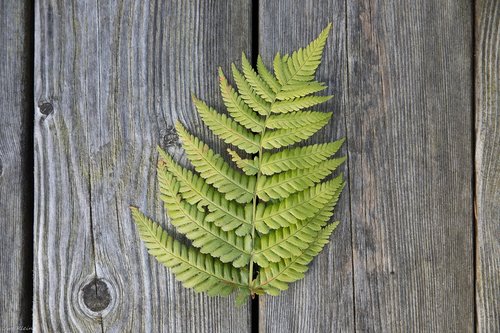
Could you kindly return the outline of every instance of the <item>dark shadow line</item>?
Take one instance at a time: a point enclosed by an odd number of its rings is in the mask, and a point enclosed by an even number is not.
[[[27,1],[24,16],[24,45],[26,45],[25,52],[26,56],[24,66],[25,70],[24,79],[24,89],[25,94],[24,98],[23,111],[24,115],[22,119],[24,137],[21,143],[21,150],[23,155],[21,158],[21,165],[23,177],[22,194],[22,203],[23,210],[22,231],[23,237],[21,253],[23,259],[22,270],[22,277],[21,311],[19,319],[20,328],[32,328],[33,322],[33,291],[34,240],[34,137],[33,133],[34,129],[34,114],[35,110],[34,93],[34,58],[35,9],[32,1]]]
[[[251,58],[250,60],[253,66],[256,66],[259,50],[259,0],[252,0],[251,3]],[[251,314],[251,333],[258,333],[260,324],[259,319],[259,296],[255,294],[255,297],[251,299],[251,306],[250,310]]]
[[[251,3],[251,58],[250,60],[253,66],[256,66],[258,54],[259,54],[259,0],[253,0]]]
[[[476,19],[476,0],[471,0],[471,40],[472,38],[471,47],[471,123],[471,152],[472,174],[471,180],[472,194],[473,226],[472,226],[473,268],[473,290],[474,322],[474,330],[476,333],[478,326],[477,295],[477,267],[479,251],[478,249],[477,206],[477,198],[476,179],[477,175],[476,164],[476,110],[476,92],[477,59],[475,58],[477,44],[476,35]]]

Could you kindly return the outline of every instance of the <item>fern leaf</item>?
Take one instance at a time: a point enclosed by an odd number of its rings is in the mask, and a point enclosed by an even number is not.
[[[158,174],[161,196],[161,198],[164,202],[170,218],[171,223],[175,226],[178,231],[186,235],[186,237],[192,241],[193,246],[200,248],[201,253],[205,254],[210,253],[211,256],[219,258],[223,263],[232,262],[235,267],[242,267],[249,262],[252,240],[250,234],[245,237],[240,237],[233,233],[224,231],[214,224],[207,221],[204,213],[199,211],[196,207],[181,199],[179,191],[180,186],[173,175],[168,172]]]
[[[247,303],[248,301],[248,299],[251,295],[250,289],[248,288],[239,288],[235,298],[235,302],[238,307],[243,305]]]
[[[235,162],[238,167],[239,168],[243,170],[245,174],[252,176],[257,174],[259,170],[258,165],[258,160],[259,159],[255,158],[253,160],[241,158],[236,152],[230,149],[227,150],[231,157],[233,162]]]
[[[288,227],[270,231],[269,233],[258,238],[255,250],[253,254],[253,259],[260,267],[267,267],[270,262],[278,262],[282,259],[290,258],[297,255],[300,255],[300,251],[308,247],[310,243],[314,241],[318,231],[325,226],[328,221],[333,214],[333,210],[338,201],[345,184],[338,188],[330,201],[323,207],[311,218],[297,223]]]
[[[238,70],[234,64],[232,64],[232,71],[234,79],[238,88],[238,92],[247,105],[261,115],[265,116],[269,115],[271,104],[264,100],[259,95],[255,94],[252,88],[241,73]]]
[[[236,304],[244,304],[248,296],[267,294],[276,295],[288,288],[288,284],[302,277],[310,261],[320,252],[337,223],[327,225],[344,186],[343,175],[329,180],[324,180],[345,161],[345,157],[331,158],[341,147],[343,139],[333,142],[274,150],[305,141],[328,123],[333,113],[309,111],[311,107],[329,100],[333,96],[319,96],[315,94],[327,88],[324,84],[315,80],[314,75],[319,65],[331,25],[328,25],[315,40],[305,47],[283,56],[278,53],[274,59],[272,73],[258,55],[256,70],[242,53],[241,72],[232,63],[231,68],[236,87],[232,87],[219,67],[219,86],[227,113],[220,113],[195,97],[193,101],[202,120],[217,137],[238,149],[226,149],[232,162],[228,163],[201,140],[190,133],[178,122],[176,127],[186,155],[195,170],[185,168],[160,148],[157,172],[161,199],[164,203],[172,225],[190,240],[192,247],[181,244],[136,209],[131,210],[140,234],[150,252],[172,270],[178,280],[197,291],[205,291],[210,295],[227,295],[237,290]]]
[[[274,72],[276,77],[278,81],[281,86],[286,85],[289,77],[290,75],[286,66],[286,62],[284,62],[282,58],[278,52],[275,57],[273,62]]]
[[[331,118],[332,114],[331,112],[327,112],[301,111],[285,114],[273,114],[269,116],[266,122],[266,128],[273,129],[294,129],[310,125],[317,122],[324,121]]]
[[[280,172],[297,169],[310,168],[327,159],[338,151],[346,139],[341,139],[330,143],[310,145],[311,146],[298,147],[285,150],[276,153],[266,152],[263,153],[262,160],[260,165],[261,171],[264,175],[271,175]]]
[[[201,117],[205,123],[212,131],[215,134],[225,141],[226,143],[234,145],[240,149],[245,151],[248,153],[255,153],[259,151],[259,145],[260,137],[258,134],[254,134],[250,132],[242,126],[225,115],[218,112],[212,108],[208,107],[205,103],[193,96],[193,101]]]
[[[341,157],[343,158],[331,159],[320,163],[316,166],[311,168],[290,170],[286,172],[275,174],[271,176],[263,176],[258,179],[257,184],[257,195],[261,200],[268,201],[271,199],[280,200],[286,198],[290,195],[303,190],[321,181],[330,174],[345,161],[345,157]]]
[[[270,111],[273,113],[287,113],[295,111],[299,111],[316,105],[330,100],[334,96],[306,96],[304,97],[300,97],[288,100],[278,101],[272,104]]]
[[[279,92],[281,90],[281,86],[278,81],[268,70],[264,64],[260,55],[259,55],[257,59],[257,69],[258,73],[260,76],[272,90],[275,94]]]
[[[305,82],[313,80],[316,70],[320,64],[323,51],[330,30],[332,25],[330,23],[320,34],[319,36],[306,47],[293,52],[291,56],[285,60],[290,74],[286,82],[282,84],[292,84],[296,82]]]
[[[210,222],[214,222],[216,226],[220,227],[225,231],[236,229],[235,231],[238,236],[245,236],[251,231],[252,225],[249,218],[249,214],[247,214],[245,208],[233,201],[228,201],[213,187],[205,182],[205,180],[196,174],[182,167],[173,160],[173,158],[160,148],[158,149],[161,159],[158,166],[159,179],[167,177],[166,170],[174,175],[180,186],[179,191],[184,199],[191,205],[198,205],[198,208],[201,212],[205,206],[210,210],[206,217],[206,221]]]
[[[155,257],[161,263],[170,269],[179,281],[181,281],[186,288],[192,288],[198,292],[206,292],[212,296],[219,295],[224,296],[228,295],[238,288],[245,288],[248,277],[248,271],[245,269],[236,269],[232,265],[223,263],[219,260],[207,255],[201,253],[194,248],[186,246],[174,239],[156,223],[151,220],[140,212],[137,208],[131,207],[132,216],[138,228],[139,234],[146,246],[149,253]]]
[[[242,53],[242,67],[244,76],[249,84],[259,96],[263,98],[266,102],[272,103],[275,99],[275,94],[272,90],[267,84],[255,71],[246,57],[244,53]]]
[[[318,82],[302,82],[300,83],[288,84],[281,89],[279,93],[276,94],[276,99],[281,101],[286,100],[295,99],[293,98],[303,97],[311,94],[325,90],[328,87]]]
[[[257,204],[255,224],[256,230],[263,234],[267,234],[270,229],[277,229],[281,227],[287,227],[298,222],[312,217],[325,205],[331,200],[336,190],[342,186],[343,181],[342,176],[339,176],[327,182],[318,184],[303,191],[292,195],[280,202],[267,204],[261,203]]]
[[[288,129],[281,129],[270,131],[266,131],[262,137],[261,143],[263,148],[268,149],[279,148],[293,144],[301,141],[307,139],[327,124],[330,118],[325,118],[315,123],[300,127],[296,128],[292,131]]]
[[[270,295],[278,296],[283,291],[288,289],[288,284],[296,281],[304,277],[304,273],[308,270],[308,264],[312,261],[314,257],[318,255],[327,243],[331,234],[335,229],[339,223],[332,223],[321,229],[313,242],[304,250],[300,251],[298,255],[288,259],[283,259],[277,263],[272,263],[267,267],[260,270],[257,283],[256,284],[256,288],[260,288]]]
[[[262,120],[256,113],[251,110],[248,106],[231,86],[228,82],[221,68],[219,68],[220,91],[223,98],[224,103],[230,115],[239,123],[246,128],[254,132],[258,133],[262,132],[264,128],[264,124]]]
[[[255,185],[255,177],[251,177],[239,173],[228,165],[221,156],[214,153],[207,145],[197,138],[188,133],[186,129],[178,122],[176,128],[180,138],[184,144],[184,148],[188,157],[195,169],[207,182],[215,187],[222,193],[224,193],[227,200],[235,200],[240,203],[245,203],[250,202],[253,198],[253,189]]]

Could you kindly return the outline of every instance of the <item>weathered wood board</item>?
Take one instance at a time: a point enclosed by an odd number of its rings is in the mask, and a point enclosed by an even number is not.
[[[393,2],[372,0],[350,2],[347,11],[348,96],[347,127],[353,248],[356,330],[374,332],[472,332],[474,328],[474,301],[472,151],[473,84],[472,71],[472,6],[469,0],[423,1],[408,0]]]
[[[32,61],[33,52],[32,43],[32,6],[28,1],[6,0],[0,2],[0,161],[0,226],[2,230],[0,238],[0,331],[14,331],[31,326],[31,318],[32,254],[32,183],[31,179],[32,151],[32,110],[33,88]]]
[[[496,0],[481,0],[476,2],[476,51],[476,75],[475,79],[476,105],[476,216],[477,223],[476,254],[476,284],[477,332],[500,332],[500,326],[500,2]]]
[[[472,153],[471,148],[472,88],[470,4],[464,1],[435,3],[430,1],[396,3],[389,5],[379,1],[339,3],[329,1],[291,2],[262,2],[261,9],[259,43],[268,62],[276,47],[301,46],[313,36],[314,28],[333,20],[335,25],[320,76],[331,85],[337,98],[332,106],[342,120],[330,134],[330,138],[346,132],[349,161],[349,184],[339,216],[351,222],[333,236],[328,252],[315,261],[306,279],[279,299],[262,298],[260,313],[261,332],[283,332],[292,330],[427,331],[472,331],[474,326],[473,277]],[[354,273],[351,267],[351,227]]]
[[[39,0],[36,7],[35,97],[39,106],[35,117],[35,264],[34,329],[41,332],[98,331],[119,332],[246,332],[250,330],[249,306],[234,309],[234,300],[201,296],[181,287],[165,269],[149,256],[139,239],[128,209],[131,204],[139,206],[149,215],[166,224],[156,185],[156,144],[176,151],[178,142],[171,127],[177,118],[205,138],[210,132],[200,128],[191,103],[191,92],[219,106],[217,71],[218,64],[228,70],[230,60],[239,58],[242,50],[250,51],[251,39],[250,0],[224,1],[185,0],[148,2],[136,1],[57,1]]]
[[[331,242],[313,262],[304,279],[290,286],[289,290],[276,297],[264,296],[260,298],[259,319],[260,332],[346,332],[354,330],[353,290],[351,232],[349,205],[349,186],[346,186],[336,209],[336,213],[332,219],[342,221],[331,237]],[[317,74],[317,80],[326,83],[329,87],[325,94],[333,94],[334,98],[317,109],[323,111],[334,111],[331,123],[308,141],[314,143],[334,141],[346,135],[345,121],[347,109],[347,65],[345,19],[346,12],[345,1],[295,1],[282,0],[278,1],[261,1],[259,11],[259,50],[266,64],[271,67],[274,55],[278,52],[285,54],[307,45],[330,22],[334,23],[325,49],[322,63]],[[340,170],[348,178],[348,169],[344,166]],[[348,145],[338,155],[346,154]]]

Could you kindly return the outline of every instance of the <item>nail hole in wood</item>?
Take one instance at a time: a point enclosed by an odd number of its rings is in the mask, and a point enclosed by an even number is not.
[[[102,311],[107,308],[111,301],[111,296],[109,292],[107,284],[103,280],[99,279],[95,279],[82,288],[83,294],[83,300],[88,309],[94,312],[98,312]]]

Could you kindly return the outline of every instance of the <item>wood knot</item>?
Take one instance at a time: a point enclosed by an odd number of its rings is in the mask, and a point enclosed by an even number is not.
[[[47,116],[53,113],[54,109],[52,104],[49,102],[43,102],[38,105],[40,112],[41,113],[45,116]]]
[[[161,147],[165,149],[166,149],[170,147],[178,147],[182,146],[180,144],[179,137],[176,130],[174,126],[169,126],[164,130],[162,132],[162,136]]]
[[[83,302],[87,308],[94,312],[99,312],[105,310],[111,302],[111,296],[107,284],[103,280],[99,279],[94,279],[82,288],[83,296]]]

